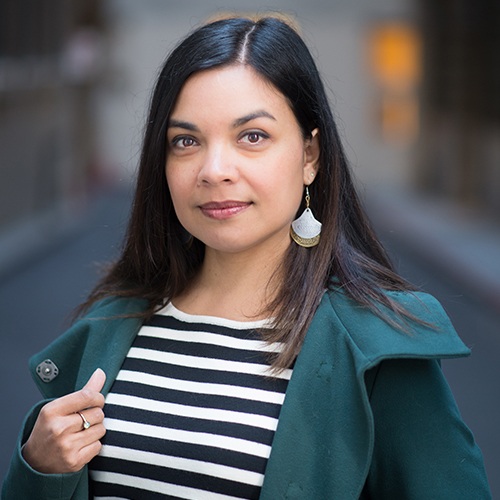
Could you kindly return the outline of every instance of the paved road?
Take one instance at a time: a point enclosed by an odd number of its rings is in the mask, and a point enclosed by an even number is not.
[[[97,278],[97,270],[93,263],[105,260],[116,254],[128,209],[128,198],[120,193],[98,201],[87,219],[72,233],[56,241],[40,255],[0,280],[0,313],[4,343],[2,362],[0,366],[0,387],[3,400],[0,457],[0,477],[5,474],[18,430],[24,414],[40,398],[26,369],[27,358],[65,330],[64,320],[74,307],[80,302]],[[500,434],[497,429],[500,418],[500,404],[498,396],[498,381],[500,377],[500,366],[497,359],[500,352],[500,314],[491,311],[441,275],[438,269],[423,261],[401,242],[388,233],[382,235],[396,257],[402,273],[410,279],[438,297],[447,309],[462,337],[473,350],[472,358],[444,362],[444,368],[464,416],[483,450],[495,496],[500,498],[500,481],[494,472],[500,461]]]

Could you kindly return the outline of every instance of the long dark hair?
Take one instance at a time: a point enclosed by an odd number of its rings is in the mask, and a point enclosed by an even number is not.
[[[175,214],[165,176],[167,125],[177,97],[186,80],[193,74],[207,69],[235,64],[249,65],[273,85],[286,97],[306,139],[314,128],[319,128],[320,148],[319,169],[315,180],[309,187],[313,212],[323,225],[319,246],[308,249],[291,244],[282,263],[281,274],[283,278],[272,303],[267,305],[266,313],[275,318],[274,328],[262,333],[267,340],[284,342],[286,347],[273,364],[277,369],[290,366],[299,350],[310,322],[325,289],[338,286],[354,300],[378,313],[385,307],[405,317],[405,312],[385,292],[389,290],[410,290],[411,286],[394,272],[385,252],[371,228],[362,208],[353,184],[348,165],[319,72],[305,43],[290,25],[274,17],[264,17],[255,21],[244,18],[233,18],[216,21],[198,28],[176,47],[163,65],[152,96],[143,144],[134,202],[122,255],[92,293],[83,308],[104,297],[112,295],[147,298],[150,306],[144,313],[147,318],[157,308],[183,291],[200,268],[204,255],[204,244],[196,239],[188,244],[186,234]]]

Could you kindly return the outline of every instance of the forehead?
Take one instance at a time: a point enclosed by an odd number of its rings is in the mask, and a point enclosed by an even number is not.
[[[260,109],[271,110],[287,118],[294,115],[285,96],[272,84],[250,66],[238,64],[225,67],[200,71],[189,77],[182,88],[176,100],[171,116],[177,118],[186,113],[202,116],[209,114],[217,113],[217,117],[229,116],[233,118]]]

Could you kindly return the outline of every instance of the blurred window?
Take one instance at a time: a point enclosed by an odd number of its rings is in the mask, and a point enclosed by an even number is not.
[[[398,21],[386,21],[372,26],[369,33],[368,42],[369,57],[373,75],[378,84],[376,100],[377,113],[384,140],[411,143],[417,138],[419,127],[419,106],[417,90],[421,77],[421,41],[419,33],[413,25]]]

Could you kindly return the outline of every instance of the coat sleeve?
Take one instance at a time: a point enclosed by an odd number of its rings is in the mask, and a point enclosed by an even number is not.
[[[478,500],[491,499],[481,452],[475,443],[472,434],[462,420],[448,385],[443,375],[438,361],[427,359],[391,359],[378,364],[371,389],[370,400],[373,413],[375,436],[372,464],[364,491],[366,498],[402,499],[467,500],[473,498]]]
[[[25,419],[12,457],[10,467],[3,483],[1,496],[2,500],[36,499],[41,500],[79,500],[88,498],[88,475],[85,466],[80,472],[65,474],[42,474],[33,469],[23,458],[21,448],[28,438],[31,432],[41,409],[49,400],[44,400],[33,407]]]

